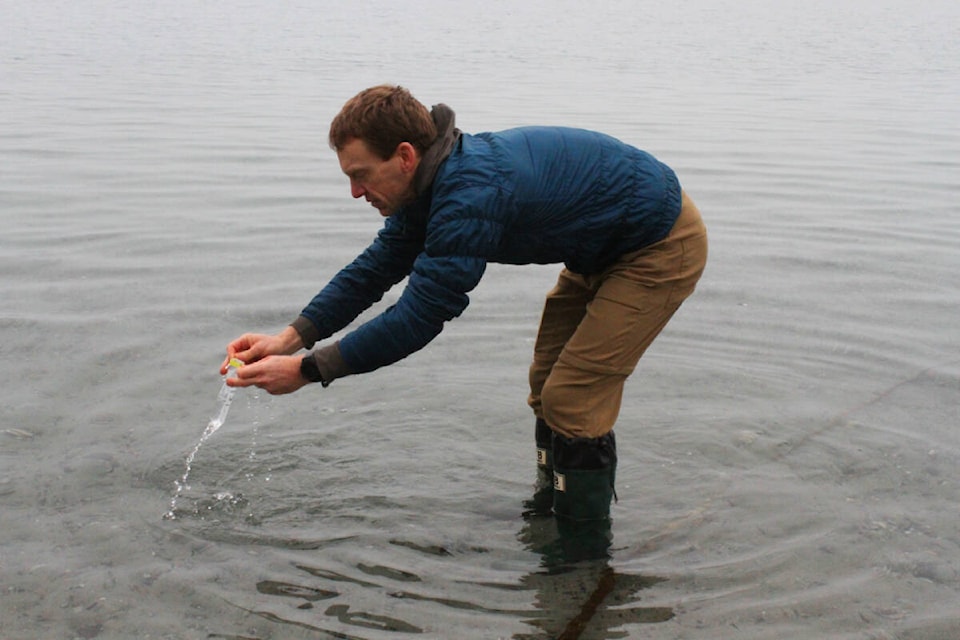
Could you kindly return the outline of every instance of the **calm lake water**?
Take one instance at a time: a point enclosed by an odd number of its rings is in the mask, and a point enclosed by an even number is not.
[[[330,2],[194,2],[3,0],[0,13],[0,632],[4,640],[95,638],[243,639],[356,638],[954,639],[960,636],[960,47],[960,4],[946,0],[694,0],[690,2]],[[276,399],[250,390],[238,392],[226,424],[198,450],[174,519],[164,519],[186,460],[215,410],[223,348],[238,333],[282,329],[333,273],[363,249],[382,221],[365,203],[354,201],[325,140],[328,123],[349,96],[380,81],[405,84],[426,104],[446,102],[469,133],[527,124],[565,124],[603,130],[652,152],[674,167],[703,212],[711,234],[711,260],[700,286],[632,376],[617,430],[621,460],[609,559],[557,561],[552,520],[520,517],[534,480],[533,419],[525,405],[526,374],[543,295],[555,280],[556,267],[491,267],[468,308],[429,348],[393,367]]]

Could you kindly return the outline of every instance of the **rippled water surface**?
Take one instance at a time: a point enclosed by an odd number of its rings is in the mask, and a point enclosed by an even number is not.
[[[294,0],[269,3],[7,0],[0,9],[0,616],[3,638],[363,638],[752,638],[951,639],[960,637],[960,434],[960,8],[945,0],[611,2],[358,3]],[[601,129],[651,151],[673,166],[704,213],[711,235],[711,262],[699,288],[631,377],[618,429],[621,461],[609,558],[576,561],[552,519],[521,517],[535,477],[525,377],[540,308],[557,268],[491,266],[465,313],[426,350],[390,368],[277,399],[247,389],[236,395],[227,422],[200,447],[172,519],[164,519],[190,454],[215,411],[223,347],[243,330],[276,331],[290,321],[323,283],[365,246],[382,222],[364,203],[354,202],[325,141],[326,126],[347,97],[384,80],[404,84],[425,102],[451,104],[466,132],[548,122]]]

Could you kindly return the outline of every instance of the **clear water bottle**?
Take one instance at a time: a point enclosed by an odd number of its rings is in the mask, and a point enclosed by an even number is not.
[[[236,370],[243,366],[244,363],[235,358],[231,358],[228,364],[227,373],[218,395],[218,409],[216,414],[211,420],[207,429],[209,436],[224,424],[235,393],[236,389],[227,384],[227,378],[236,374]]]

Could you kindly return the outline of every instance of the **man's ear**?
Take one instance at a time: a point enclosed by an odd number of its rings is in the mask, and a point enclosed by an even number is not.
[[[400,161],[400,165],[402,170],[407,173],[413,173],[416,169],[420,160],[420,156],[415,147],[410,142],[401,142],[398,146],[395,153],[398,157]]]

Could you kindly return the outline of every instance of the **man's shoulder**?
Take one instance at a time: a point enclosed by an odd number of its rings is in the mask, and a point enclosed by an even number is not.
[[[486,141],[495,144],[499,142],[513,143],[517,142],[526,143],[530,141],[553,142],[567,142],[572,140],[582,142],[594,142],[614,140],[610,135],[592,129],[559,125],[526,125],[500,130],[473,134],[469,137]]]

